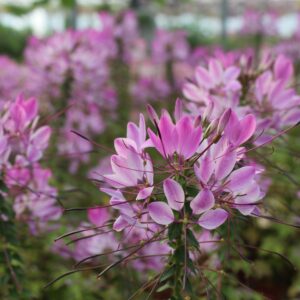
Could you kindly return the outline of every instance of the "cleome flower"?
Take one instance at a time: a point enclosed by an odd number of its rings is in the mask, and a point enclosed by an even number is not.
[[[263,196],[255,179],[259,171],[252,165],[245,165],[244,161],[245,151],[244,144],[253,136],[256,126],[255,116],[247,115],[241,119],[230,109],[226,110],[220,118],[214,120],[210,123],[200,116],[196,117],[185,114],[182,109],[182,103],[178,99],[175,110],[175,123],[167,111],[163,111],[160,119],[152,107],[148,108],[150,117],[156,128],[156,134],[151,128],[147,130],[150,139],[147,140],[144,116],[140,116],[139,126],[129,122],[127,129],[127,137],[115,139],[115,146],[116,154],[111,156],[111,163],[112,174],[107,174],[102,176],[105,186],[100,189],[111,197],[110,205],[120,213],[115,221],[113,227],[117,232],[133,227],[141,228],[149,232],[158,230],[150,229],[151,224],[167,226],[173,223],[185,222],[192,228],[199,226],[208,230],[212,230],[222,225],[236,210],[247,216],[255,211],[258,202]],[[146,149],[153,148],[159,152],[165,162],[165,166],[156,167]]]
[[[57,193],[56,189],[49,184],[52,174],[51,170],[42,167],[39,163],[48,145],[51,134],[51,128],[46,125],[38,127],[38,104],[36,99],[32,98],[26,100],[23,96],[19,96],[14,102],[7,102],[4,111],[3,115],[0,115],[0,173],[4,183],[9,188],[6,196],[14,201],[13,206],[17,219],[27,223],[32,233],[35,234],[41,231],[52,229],[47,222],[56,220],[62,215],[62,209],[56,203]]]

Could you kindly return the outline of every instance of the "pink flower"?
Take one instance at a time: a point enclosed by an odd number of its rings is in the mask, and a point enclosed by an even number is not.
[[[175,158],[174,155],[178,155],[179,161],[183,159],[188,159],[194,155],[201,141],[202,137],[202,129],[200,125],[195,124],[192,117],[183,116],[174,124],[168,112],[163,111],[162,115],[156,124],[158,133],[157,135],[150,129],[148,129],[148,133],[153,145],[160,153],[163,157],[171,160],[172,162]]]
[[[207,106],[210,102],[214,102],[214,109],[210,119],[218,117],[228,108],[236,108],[239,103],[239,99],[241,91],[241,84],[238,79],[241,71],[239,67],[235,66],[223,67],[219,60],[215,59],[210,59],[208,63],[208,69],[202,66],[198,66],[195,71],[195,82],[188,82],[183,85],[183,92],[184,96],[193,103],[203,106]]]

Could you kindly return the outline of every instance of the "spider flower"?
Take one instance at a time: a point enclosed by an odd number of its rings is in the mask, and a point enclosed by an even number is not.
[[[116,138],[115,143],[115,149],[117,153],[111,156],[111,168],[114,174],[102,175],[105,187],[101,190],[111,196],[111,206],[120,212],[114,224],[114,229],[120,231],[132,227],[144,228],[145,232],[149,230],[149,224],[155,224],[165,226],[178,222],[183,218],[188,218],[191,223],[195,223],[206,229],[211,230],[221,226],[235,209],[244,214],[250,214],[256,209],[256,204],[262,197],[259,187],[254,178],[258,172],[254,166],[243,165],[242,159],[245,155],[245,150],[243,146],[254,134],[256,126],[255,117],[250,114],[241,119],[230,109],[226,110],[221,117],[208,124],[205,118],[189,116],[182,111],[182,103],[178,99],[175,110],[175,123],[167,111],[163,111],[160,119],[153,108],[149,106],[149,113],[157,133],[148,127],[149,138],[147,141],[144,117],[141,114],[139,126],[129,122],[126,138]],[[166,166],[162,169],[156,170],[153,166],[152,160],[147,150],[150,146],[155,148],[166,162]],[[168,176],[161,181],[162,174]],[[155,177],[160,177],[159,182]]]
[[[0,116],[0,151],[1,155],[0,168],[5,184],[8,188],[7,195],[15,200],[13,206],[16,214],[16,218],[28,223],[33,234],[52,227],[47,225],[49,221],[57,220],[62,215],[62,210],[56,204],[57,190],[49,184],[52,174],[50,170],[42,168],[39,163],[48,145],[51,133],[51,128],[46,125],[38,127],[38,105],[35,98],[26,99],[20,96],[13,102],[7,102],[2,116]]]

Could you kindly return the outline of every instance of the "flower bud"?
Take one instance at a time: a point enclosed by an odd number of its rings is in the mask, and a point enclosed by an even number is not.
[[[152,123],[155,125],[155,123],[158,124],[159,120],[159,119],[153,107],[149,104],[148,103],[147,108],[148,115]]]
[[[182,116],[183,110],[183,104],[181,99],[179,98],[177,98],[175,106],[174,115],[176,122],[179,121],[179,120]]]
[[[208,118],[210,117],[213,111],[214,107],[214,102],[210,100],[207,106],[206,105],[206,110],[205,108],[202,118],[203,116],[203,121],[204,123],[207,119]]]
[[[215,119],[211,122],[207,128],[204,133],[204,138],[207,138],[211,133],[215,131],[218,126],[219,121],[218,117],[217,119]]]
[[[220,117],[217,130],[217,134],[220,135],[222,134],[228,123],[230,119],[232,110],[230,108],[226,110],[225,110],[221,117]]]

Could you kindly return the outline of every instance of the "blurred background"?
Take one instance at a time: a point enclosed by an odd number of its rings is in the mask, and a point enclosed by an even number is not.
[[[244,14],[249,10],[255,10],[261,13],[266,12],[276,15],[276,24],[274,24],[278,31],[279,37],[286,38],[291,37],[298,27],[298,13],[300,1],[294,0],[281,1],[277,0],[261,0],[254,1],[230,0],[155,0],[151,1],[141,0],[124,1],[120,0],[99,1],[95,0],[43,0],[39,1],[29,0],[2,0],[0,6],[1,44],[0,52],[19,56],[25,44],[26,37],[32,34],[39,37],[44,37],[55,32],[61,32],[68,28],[84,29],[89,28],[101,28],[101,23],[98,15],[99,11],[110,11],[116,13],[125,9],[133,9],[138,15],[141,26],[149,33],[149,28],[156,27],[168,29],[177,28],[184,28],[192,35],[205,38],[210,42],[212,41],[226,43],[228,36],[236,35],[242,30],[244,22]],[[268,24],[269,14],[264,17],[264,22]],[[254,21],[252,25],[250,20],[249,27],[255,26]],[[10,34],[10,39],[5,38]]]
[[[294,61],[296,87],[298,87],[300,58],[300,0],[129,0],[0,0],[0,105],[3,99],[11,100],[21,92],[28,96],[36,96],[40,101],[40,113],[43,118],[55,113],[59,116],[51,124],[54,130],[51,144],[41,164],[52,169],[53,175],[49,181],[58,191],[59,196],[67,207],[85,206],[108,202],[108,198],[102,195],[89,178],[91,172],[103,170],[107,167],[106,153],[94,151],[80,140],[69,136],[71,128],[77,129],[87,137],[112,148],[114,137],[124,136],[128,119],[137,120],[139,111],[145,111],[145,104],[151,102],[157,108],[172,107],[177,96],[182,96],[182,82],[192,76],[195,65],[207,63],[205,56],[213,55],[230,60],[231,50],[233,58],[240,49],[253,49],[258,60],[264,48],[270,48],[272,53],[282,53]],[[47,289],[43,287],[54,278],[73,268],[74,258],[65,245],[54,243],[56,237],[78,227],[82,220],[89,222],[85,211],[66,213],[59,221],[55,221],[53,229],[37,234],[23,225],[22,220],[9,225],[5,223],[0,229],[15,237],[8,243],[12,253],[12,264],[23,287],[22,292],[18,291],[11,279],[3,258],[0,265],[0,299],[69,299],[80,300],[107,299],[114,300],[127,299],[142,283],[136,272],[126,266],[122,272],[114,271],[102,280],[96,280],[96,271],[86,270],[70,275]],[[229,268],[239,281],[229,280],[224,286],[224,293],[228,299],[253,300],[257,299],[292,300],[300,299],[300,230],[263,220],[251,221],[240,234],[243,240],[252,245],[277,252],[292,261],[292,269],[284,260],[274,254],[253,249],[245,254],[254,263],[241,259],[231,260]],[[269,156],[273,166],[272,181],[266,203],[270,211],[274,210],[277,217],[292,223],[299,222],[300,207],[299,202],[300,176],[298,152],[300,148],[299,131],[294,130],[286,140],[277,142],[276,151],[271,147],[261,151],[259,155],[264,158]],[[93,108],[83,117],[76,109],[76,104],[70,114],[65,114],[65,109],[76,97],[87,102]],[[93,33],[100,33],[97,45],[93,43]],[[165,294],[159,293],[152,299],[168,299]],[[83,119],[90,123],[85,127],[81,124]],[[70,60],[71,67],[64,65],[65,60]],[[96,100],[101,99],[99,106],[94,106]],[[285,174],[294,174],[293,181]],[[109,45],[110,33],[114,44]],[[137,299],[146,299],[144,294]],[[72,153],[79,151],[78,157]]]

